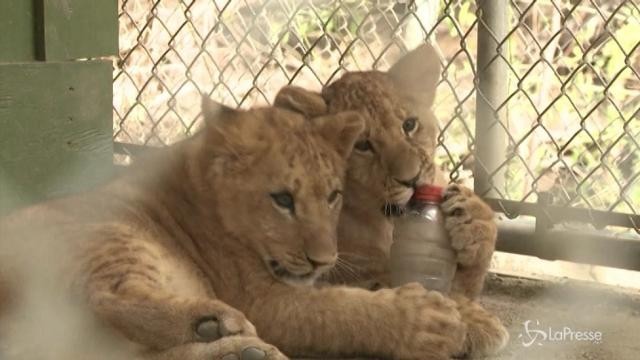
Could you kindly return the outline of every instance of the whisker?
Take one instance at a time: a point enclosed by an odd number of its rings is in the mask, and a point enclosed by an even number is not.
[[[348,283],[347,279],[345,278],[342,266],[343,265],[338,262],[336,262],[336,266],[330,270],[328,274],[333,281],[331,282],[338,282],[342,284],[344,284]]]
[[[326,273],[325,272],[325,277],[329,282],[334,283],[345,283],[345,278],[344,280],[343,274],[341,270],[340,265],[337,261],[336,265],[332,268]]]
[[[346,260],[342,256],[341,258],[340,253],[338,257],[337,263],[339,263],[342,269],[346,271],[350,275],[357,281],[362,279],[362,277],[359,270],[363,269],[362,268]]]
[[[357,253],[349,252],[340,252],[339,255],[339,259],[347,262],[352,266],[359,269],[362,269],[362,266],[357,265],[347,259],[360,260],[365,260],[365,261],[369,259],[369,257]]]

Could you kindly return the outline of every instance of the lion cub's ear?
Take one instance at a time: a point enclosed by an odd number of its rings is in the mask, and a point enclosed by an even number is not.
[[[319,93],[309,91],[300,87],[290,85],[282,88],[278,93],[274,101],[274,105],[277,107],[285,108],[304,115],[309,118],[319,116],[327,113],[327,107],[325,101]]]
[[[355,143],[363,131],[365,126],[364,119],[358,112],[352,111],[348,111],[340,113],[313,118],[314,126],[320,134],[326,141],[334,146],[337,151],[343,158],[347,158],[351,153]]]
[[[202,103],[202,110],[206,126],[204,130],[204,148],[207,152],[206,160],[204,166],[218,174],[223,174],[247,167],[255,159],[254,155],[264,152],[269,145],[268,139],[274,138],[273,131],[270,127],[265,125],[264,114],[258,111],[250,110],[248,111],[230,108],[203,96]]]
[[[417,95],[430,106],[432,105],[435,95],[436,86],[439,79],[441,67],[439,56],[432,45],[425,43],[408,53],[397,61],[388,72],[398,89],[400,89],[404,92]]]
[[[206,96],[202,97],[201,107],[204,118],[207,147],[214,150],[216,156],[227,155],[230,153],[230,149],[237,149],[241,147],[243,143],[242,129],[243,127],[242,110],[234,109],[214,101]]]
[[[206,125],[214,125],[218,124],[223,119],[227,119],[234,116],[240,112],[240,111],[227,106],[217,102],[205,95],[202,95],[201,102],[201,108],[204,118]]]

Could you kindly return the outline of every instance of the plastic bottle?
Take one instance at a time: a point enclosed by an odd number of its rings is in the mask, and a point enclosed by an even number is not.
[[[411,282],[418,282],[430,290],[436,290],[446,294],[450,291],[452,280],[455,274],[456,264],[456,257],[444,225],[444,219],[439,205],[442,201],[442,188],[431,185],[425,185],[417,188],[404,213],[395,220],[392,245],[390,255],[391,280],[393,287],[398,286]]]

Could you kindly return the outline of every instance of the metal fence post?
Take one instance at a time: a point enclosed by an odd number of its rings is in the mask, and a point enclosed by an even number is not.
[[[499,197],[499,191],[504,190],[504,169],[498,170],[506,155],[506,133],[500,124],[505,116],[505,108],[498,108],[506,100],[507,88],[507,68],[500,56],[505,51],[504,40],[506,35],[507,15],[507,1],[482,0],[478,2],[477,71],[476,127],[475,132],[475,155],[474,186],[476,193],[484,196]]]

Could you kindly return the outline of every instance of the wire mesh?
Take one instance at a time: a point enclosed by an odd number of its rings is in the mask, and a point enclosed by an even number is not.
[[[271,102],[280,87],[289,83],[317,90],[348,70],[386,69],[404,53],[430,38],[440,49],[443,68],[435,105],[441,128],[437,160],[455,180],[473,186],[473,166],[483,166],[473,154],[483,138],[476,139],[476,103],[478,84],[477,54],[477,42],[479,24],[485,21],[475,1],[433,0],[400,1],[344,0],[340,1],[296,0],[119,0],[120,54],[114,76],[114,139],[119,142],[156,146],[169,144],[190,134],[198,126],[200,93],[206,93],[228,105],[246,107]],[[505,67],[504,98],[494,99],[494,111],[502,116],[494,125],[504,137],[506,147],[499,155],[498,167],[487,172],[495,198],[534,203],[541,192],[552,194],[552,204],[631,214],[640,212],[640,10],[636,0],[505,0],[506,30],[503,35],[491,33],[498,48],[490,62]]]

